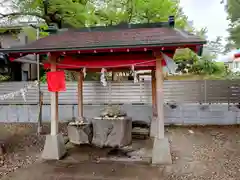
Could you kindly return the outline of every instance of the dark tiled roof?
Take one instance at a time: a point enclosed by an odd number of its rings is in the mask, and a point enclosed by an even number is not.
[[[85,28],[80,30],[72,29],[53,35],[43,38],[34,42],[21,47],[2,50],[5,51],[24,52],[40,50],[41,51],[45,51],[47,50],[52,51],[74,49],[79,50],[83,49],[88,50],[101,48],[117,48],[126,47],[159,46],[183,45],[185,44],[189,45],[193,44],[204,44],[205,41],[194,35],[189,33],[165,26],[161,23],[153,23],[155,24],[131,25],[126,25],[128,26],[120,25],[111,27],[107,27]]]

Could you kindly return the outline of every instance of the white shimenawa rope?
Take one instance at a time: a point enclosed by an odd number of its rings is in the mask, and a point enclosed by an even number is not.
[[[156,62],[156,60],[148,60],[150,61],[145,61],[137,63],[131,64],[124,64],[113,66],[91,66],[91,68],[96,69],[105,68],[103,69],[112,68],[116,68],[127,67],[131,67],[131,65],[138,66],[136,65],[144,64],[152,62]],[[70,69],[70,67],[75,68],[85,68],[77,65],[66,64],[56,63],[56,65],[69,67]]]
[[[107,83],[105,75],[105,70],[106,72],[105,68],[102,68],[101,70],[101,74],[100,79],[101,83],[103,86],[107,86]]]
[[[20,89],[20,90],[6,94],[2,95],[0,95],[0,100],[14,99],[17,96],[21,95],[25,103],[27,102],[27,97],[26,92],[27,94],[28,90],[36,88],[38,85],[38,81],[34,81],[33,83],[29,84],[25,87]],[[33,116],[37,113],[31,111],[32,108],[28,108],[31,106],[28,104],[23,104],[27,107],[29,115],[28,116],[28,121],[30,122],[31,121],[31,117],[35,117]],[[19,120],[20,119],[16,120],[19,121]],[[35,122],[34,120],[33,122]]]
[[[23,88],[20,89],[20,90],[6,94],[0,96],[0,100],[14,99],[14,97],[21,95],[23,99],[26,103],[27,99],[26,101],[26,93],[29,89],[33,89],[34,88],[38,85],[38,81],[35,81],[33,84],[29,84],[27,87]]]

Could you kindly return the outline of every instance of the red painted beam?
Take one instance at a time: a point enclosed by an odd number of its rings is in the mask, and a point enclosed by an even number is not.
[[[125,68],[129,69],[133,64],[135,69],[151,69],[155,67],[155,60],[150,61],[144,60],[122,60],[106,61],[102,62],[98,61],[93,61],[89,63],[89,60],[88,62],[78,61],[74,61],[64,60],[57,64],[57,68],[62,69],[79,69],[84,67],[90,69],[99,69],[103,68],[110,69],[123,69]],[[50,68],[50,63],[44,63],[44,68],[46,69]],[[166,62],[164,60],[163,62],[163,66],[166,66]]]
[[[126,71],[127,72],[131,70],[131,67],[123,67],[119,68],[107,68],[107,72],[122,72]],[[136,67],[134,68],[136,71],[145,70],[153,70],[156,68],[154,67]],[[62,70],[78,71],[79,70],[80,72],[80,69],[71,69],[67,67],[61,66],[57,66],[57,69]],[[101,68],[88,68],[90,69],[86,69],[86,72],[101,72]],[[45,64],[44,67],[47,71],[49,68],[49,64]]]
[[[126,54],[113,55],[101,56],[98,55],[94,56],[81,56],[78,58],[70,56],[64,56],[64,58],[58,62],[57,68],[62,69],[79,69],[84,67],[90,69],[97,69],[106,68],[110,69],[115,68],[125,68],[129,69],[133,64],[137,70],[137,68],[147,69],[151,69],[155,67],[155,58],[152,54],[146,53],[138,53],[130,54],[132,53]],[[50,64],[47,62],[45,63],[44,64],[44,68],[49,68]],[[165,66],[167,62],[163,61],[163,66]],[[169,55],[170,57],[174,55]]]

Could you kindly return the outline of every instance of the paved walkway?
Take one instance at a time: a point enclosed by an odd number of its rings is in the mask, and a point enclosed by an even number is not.
[[[125,164],[113,163],[93,163],[87,162],[79,163],[47,162],[38,163],[33,165],[28,168],[24,169],[19,169],[14,173],[10,174],[10,176],[2,178],[2,180],[159,180],[162,173],[161,168],[153,167],[146,165]]]

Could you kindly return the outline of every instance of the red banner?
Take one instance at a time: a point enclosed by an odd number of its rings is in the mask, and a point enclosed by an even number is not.
[[[66,90],[65,74],[64,71],[56,71],[54,72],[47,72],[47,77],[48,91],[53,92],[67,91]]]

